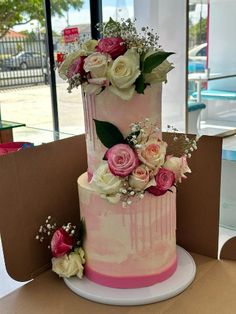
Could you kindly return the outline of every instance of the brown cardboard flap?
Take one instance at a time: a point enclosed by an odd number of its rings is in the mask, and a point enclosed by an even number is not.
[[[51,256],[46,243],[41,244],[34,239],[38,228],[49,214],[57,220],[59,225],[69,222],[75,223],[79,221],[79,205],[77,187],[77,179],[79,175],[86,171],[86,151],[84,135],[44,145],[16,153],[0,157],[0,228],[8,273],[17,280],[24,281],[33,278],[49,266]],[[199,140],[198,149],[188,163],[193,171],[184,182],[178,186],[177,201],[177,242],[187,250],[216,258],[218,246],[218,236],[221,159],[221,139],[214,137],[203,137]]]
[[[192,154],[192,158],[188,160],[192,173],[187,175],[189,178],[178,185],[177,202],[177,243],[189,251],[211,257],[217,258],[218,248],[219,226],[220,196],[221,172],[222,146],[222,139],[218,137],[204,136],[198,140],[198,149]]]
[[[223,259],[236,260],[236,237],[232,237],[226,242],[224,244],[221,250],[220,255],[220,259]]]
[[[77,187],[77,179],[79,175],[86,171],[86,150],[84,136],[82,135],[67,139],[20,151],[16,153],[3,156],[0,159],[0,230],[7,269],[10,276],[17,280],[24,281],[32,278],[49,266],[50,258],[50,252],[47,248],[48,243],[41,244],[34,239],[40,225],[44,223],[47,216],[50,215],[57,221],[59,225],[69,222],[75,223],[79,221],[79,207]]]

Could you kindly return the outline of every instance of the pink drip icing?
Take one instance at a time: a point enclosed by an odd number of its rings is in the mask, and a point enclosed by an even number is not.
[[[171,208],[172,203],[171,199],[173,198],[171,197],[169,202],[170,202],[169,217],[169,231],[170,229],[169,234],[169,239],[171,240],[172,237],[171,236],[172,229],[171,218],[172,206]]]
[[[155,214],[155,227],[156,227],[155,231],[157,232],[158,228],[158,207],[154,205],[156,204],[153,202],[154,206]]]
[[[145,225],[144,214],[144,210],[142,210],[142,238],[143,250],[145,250]]]
[[[122,223],[125,228],[125,214],[123,210],[122,212]]]
[[[149,204],[149,210],[148,208],[149,214],[149,228],[150,242],[150,248],[152,248],[152,221],[151,216],[152,208],[150,202]]]
[[[162,241],[163,237],[163,226],[162,211],[162,198],[161,196],[160,205],[160,224],[161,234],[160,238]]]
[[[95,102],[93,97],[91,103],[92,114],[91,112],[92,116],[92,137],[93,149],[95,152],[96,146],[96,136],[95,125],[93,120],[95,117]]]
[[[168,195],[164,209],[165,214],[166,212],[165,227],[165,238],[167,241],[168,237],[168,210],[169,212],[168,205],[168,201],[169,197]],[[169,193],[171,192],[166,192]]]
[[[134,212],[134,235],[135,249],[137,253],[138,250],[138,244],[137,229],[137,210],[135,207]]]
[[[131,249],[133,249],[134,245],[134,238],[133,231],[134,233],[133,227],[134,223],[133,225],[133,219],[132,210],[131,206],[129,211],[130,217],[130,225],[131,239]]]
[[[137,276],[116,277],[102,274],[95,271],[88,266],[85,265],[85,275],[88,279],[101,285],[110,287],[115,288],[129,289],[132,288],[139,288],[143,287],[150,286],[159,282],[161,282],[169,278],[175,271],[177,267],[177,259],[175,259],[171,266],[166,269],[160,273],[151,275]]]

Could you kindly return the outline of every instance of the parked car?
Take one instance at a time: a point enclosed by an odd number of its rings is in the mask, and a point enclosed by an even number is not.
[[[44,56],[39,53],[35,52],[30,52],[22,51],[18,53],[17,54],[3,60],[1,65],[3,69],[20,69],[24,70],[30,68],[38,68],[43,66],[44,68],[46,65],[46,60],[45,56]]]
[[[193,61],[199,61],[206,62],[207,56],[207,43],[203,43],[189,50],[188,55],[192,62]]]

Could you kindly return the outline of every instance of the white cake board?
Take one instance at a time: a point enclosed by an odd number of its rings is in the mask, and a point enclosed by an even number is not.
[[[75,277],[69,278],[65,278],[64,280],[67,286],[74,292],[80,296],[96,302],[112,305],[121,305],[126,306],[150,304],[168,299],[177,295],[186,289],[194,279],[196,271],[196,266],[194,261],[190,254],[182,248],[177,246],[177,254],[178,262],[176,271],[171,277],[164,281],[148,287],[132,289],[123,289],[111,288],[99,285],[89,280],[85,277],[81,280]]]

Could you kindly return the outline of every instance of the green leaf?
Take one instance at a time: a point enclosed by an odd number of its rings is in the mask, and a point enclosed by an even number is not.
[[[116,144],[125,143],[124,137],[123,136],[119,129],[114,125],[111,123],[105,121],[101,121],[94,119],[95,124],[96,128],[96,132],[98,137],[102,143],[105,147],[110,148]]]
[[[153,69],[160,65],[161,63],[167,59],[166,58],[175,53],[171,52],[159,51],[155,53],[154,53],[146,58],[144,61],[143,66],[143,72],[146,73],[151,73]]]
[[[144,90],[146,86],[145,82],[144,81],[144,77],[142,73],[141,73],[139,77],[136,79],[135,84],[135,90],[138,91],[136,92],[140,94],[144,94]]]

